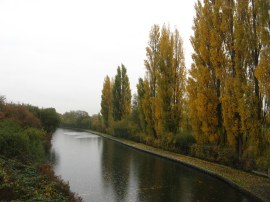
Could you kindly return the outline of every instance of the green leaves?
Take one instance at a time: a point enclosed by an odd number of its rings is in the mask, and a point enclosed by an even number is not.
[[[44,148],[43,141],[45,137],[45,133],[39,129],[31,128],[24,129],[20,127],[16,124],[10,121],[0,121],[0,154],[8,158],[16,159],[22,162],[27,163],[34,163],[41,162],[45,157],[45,152]]]
[[[129,79],[127,73],[126,67],[122,64],[121,67],[119,65],[117,69],[117,74],[116,74],[112,91],[112,102],[113,112],[112,110],[113,119],[116,121],[120,120],[125,117],[131,113],[131,93]]]

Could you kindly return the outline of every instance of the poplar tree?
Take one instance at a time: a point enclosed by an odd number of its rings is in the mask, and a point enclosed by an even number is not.
[[[102,92],[101,99],[101,114],[106,128],[108,128],[110,126],[112,119],[112,85],[109,76],[106,76],[104,80]]]
[[[144,90],[144,96],[142,104],[143,104],[144,114],[145,120],[147,125],[146,130],[147,128],[147,133],[155,138],[159,137],[158,136],[157,131],[159,127],[159,124],[157,120],[159,118],[158,114],[156,110],[159,110],[157,109],[158,99],[157,101],[158,85],[157,76],[158,72],[160,55],[160,29],[159,25],[154,24],[150,30],[148,46],[146,48],[146,58],[144,62],[146,70],[146,78],[143,86]]]
[[[131,113],[131,99],[132,97],[131,92],[129,79],[127,74],[127,70],[125,66],[122,63],[121,68],[121,87],[121,95],[120,99],[122,100],[121,103],[121,113],[122,119]]]
[[[188,103],[190,110],[190,116],[195,137],[199,144],[216,143],[222,141],[222,108],[220,100],[221,92],[221,80],[224,69],[224,57],[222,53],[223,46],[221,26],[222,25],[221,21],[222,17],[219,12],[221,6],[220,1],[209,1],[205,0],[203,5],[199,0],[195,7],[196,13],[194,20],[194,27],[193,25],[194,35],[191,39],[191,41],[194,51],[192,57],[194,62],[191,67],[187,90],[189,97]]]
[[[268,117],[270,112],[269,106],[270,96],[270,86],[269,82],[270,74],[270,62],[269,64],[270,59],[269,54],[270,56],[270,12],[269,14],[270,8],[270,1],[268,0],[258,0],[254,2],[256,2],[258,6],[257,7],[258,16],[257,23],[257,27],[258,33],[260,40],[260,58],[258,65],[255,70],[255,76],[258,80],[259,91],[260,91],[262,102],[262,109],[261,116],[263,125],[267,124]]]
[[[268,176],[270,173],[270,84],[269,80],[270,76],[270,22],[270,16],[269,12],[270,8],[270,0],[257,0],[258,6],[258,15],[259,15],[258,19],[259,25],[258,30],[261,42],[261,49],[260,60],[256,69],[255,70],[255,75],[258,81],[259,88],[262,100],[261,123],[262,121],[262,141],[259,145],[260,150],[260,154],[262,157],[266,157],[268,165]]]
[[[161,118],[163,126],[164,132],[170,132],[175,134],[179,129],[181,120],[182,112],[183,100],[185,88],[185,65],[184,60],[182,40],[179,33],[177,28],[173,34],[170,30],[169,27],[163,26],[160,41],[160,56],[158,74],[158,97],[160,102],[161,112]]]
[[[112,111],[113,119],[116,121],[121,120],[122,116],[122,97],[121,99],[122,91],[122,75],[121,71],[120,66],[118,66],[117,71],[117,73],[114,80],[114,83],[112,91],[112,99],[113,113]]]
[[[167,132],[172,133],[176,133],[181,127],[181,121],[185,87],[185,77],[186,75],[183,51],[183,42],[177,29],[172,33],[169,28],[164,25],[161,31],[159,25],[154,25],[151,29],[149,37],[149,42],[146,51],[146,58],[145,62],[146,72],[146,76],[144,80],[140,79],[137,88],[140,102],[142,106],[140,112],[142,117],[145,121],[146,127],[145,127],[147,134],[157,139]]]
[[[139,121],[139,124],[141,131],[146,132],[146,122],[144,110],[144,102],[143,104],[145,97],[144,82],[142,78],[139,78],[137,86],[137,100]]]
[[[117,69],[117,74],[116,74],[112,91],[112,100],[113,112],[112,114],[115,121],[118,121],[130,114],[131,110],[131,93],[129,79],[127,73],[126,67],[122,64],[121,67],[119,65]]]
[[[173,48],[173,79],[172,79],[174,86],[173,84],[173,89],[172,116],[173,121],[175,125],[175,132],[178,132],[179,128],[183,128],[184,108],[185,102],[186,80],[186,70],[184,54],[183,49],[183,42],[178,30],[176,29],[173,34],[174,38],[173,43],[174,41]]]
[[[174,130],[174,127],[171,115],[172,113],[172,95],[173,93],[170,84],[172,78],[173,58],[173,41],[171,41],[171,35],[170,30],[163,26],[161,34],[160,43],[160,59],[159,64],[158,85],[158,97],[160,102],[161,118],[163,129],[165,131],[170,131],[171,129]]]

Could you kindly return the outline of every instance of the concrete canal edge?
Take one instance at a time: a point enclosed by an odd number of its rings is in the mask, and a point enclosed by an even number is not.
[[[219,167],[231,169],[236,170],[222,165],[209,162],[199,159],[167,151],[157,148],[156,148],[129,140],[124,139],[112,136],[102,133],[94,131],[88,130],[84,130],[84,131],[101,136],[107,139],[117,142],[121,144],[137,150],[167,159],[172,161],[177,162],[189,167],[200,171],[204,173],[212,176],[223,181],[232,187],[238,190],[249,197],[253,200],[258,201],[270,201],[270,196],[269,198],[259,194],[247,189],[243,186],[222,175],[222,173],[216,172],[206,168],[204,168],[198,165],[196,165],[196,163],[185,160],[181,160],[175,156],[183,156],[187,158],[188,159],[203,162],[209,163]],[[247,173],[245,171],[241,171],[237,170],[239,172]],[[265,178],[267,180],[269,180],[269,188],[270,186],[270,180]]]

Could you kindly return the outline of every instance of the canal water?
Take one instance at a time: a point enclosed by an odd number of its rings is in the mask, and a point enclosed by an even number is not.
[[[139,151],[105,138],[89,133],[63,129],[58,129],[53,135],[51,153],[55,173],[60,176],[63,180],[68,181],[72,191],[77,193],[82,197],[84,201],[95,202],[153,202],[163,202],[177,201],[190,202],[209,202],[214,201],[223,202],[247,202],[252,200],[224,182],[213,177],[175,162]]]

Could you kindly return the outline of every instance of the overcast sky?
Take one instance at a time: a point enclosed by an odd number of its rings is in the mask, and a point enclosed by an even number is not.
[[[105,75],[112,77],[116,74],[117,66],[122,63],[126,66],[132,89],[132,93],[136,93],[136,84],[139,77],[144,77],[145,70],[144,66],[145,52],[149,36],[149,32],[153,24],[169,24],[171,29],[178,28],[184,41],[186,65],[190,67],[192,47],[189,41],[192,30],[193,17],[195,13],[194,8],[195,0],[149,0],[143,1],[115,0],[0,0],[0,95],[5,95],[8,101],[27,103],[41,107],[54,107],[60,113],[72,110],[85,110],[91,115],[100,111],[101,92]]]

